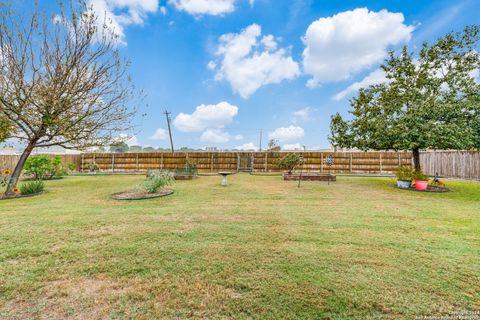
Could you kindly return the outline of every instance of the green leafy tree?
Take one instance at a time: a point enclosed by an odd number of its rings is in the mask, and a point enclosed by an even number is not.
[[[134,114],[127,109],[126,105],[135,94],[127,72],[129,62],[121,58],[118,48],[118,37],[111,28],[111,23],[103,19],[104,25],[83,0],[65,2],[58,0],[56,12],[49,13],[47,9],[42,9],[36,0],[30,11],[15,12],[13,2],[5,0],[0,7],[0,46],[2,54],[0,61],[0,119],[7,119],[12,128],[9,137],[18,139],[24,143],[25,147],[13,172],[11,183],[6,191],[7,195],[16,186],[26,160],[35,148],[57,146],[74,149],[84,149],[94,146],[106,145],[121,133],[130,130],[129,120]]]
[[[476,50],[479,43],[480,26],[469,26],[463,32],[447,34],[432,45],[424,43],[416,59],[405,46],[398,56],[392,51],[382,66],[388,82],[359,90],[358,96],[352,99],[351,120],[345,121],[338,113],[331,118],[331,131],[330,140],[334,146],[364,149],[375,149],[412,150],[415,170],[421,170],[419,151],[423,149],[470,149],[479,147],[480,87],[474,76],[480,66],[480,57]]]
[[[142,146],[136,145],[131,146],[129,148],[129,152],[142,152],[143,149]]]
[[[110,147],[110,152],[119,153],[125,153],[129,151],[129,146],[124,142],[118,142],[111,146]]]
[[[282,168],[288,170],[288,174],[292,174],[292,171],[298,166],[303,164],[304,162],[304,158],[302,154],[296,153],[289,153],[289,154],[278,160],[277,163],[281,169]]]
[[[1,114],[0,116],[0,142],[2,142],[8,138],[9,137],[9,133],[11,129],[11,125],[10,124],[6,118],[1,118]]]

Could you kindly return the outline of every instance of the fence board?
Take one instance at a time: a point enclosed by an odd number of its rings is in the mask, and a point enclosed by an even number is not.
[[[423,171],[427,174],[432,176],[437,175],[444,177],[451,177],[465,179],[480,180],[480,151],[428,151],[426,152],[422,152],[420,158]]]

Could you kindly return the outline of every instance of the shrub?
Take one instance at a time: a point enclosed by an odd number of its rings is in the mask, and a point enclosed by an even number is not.
[[[414,171],[413,174],[413,179],[416,180],[428,181],[429,179],[430,178],[421,171]]]
[[[175,174],[182,175],[191,175],[195,176],[198,175],[198,169],[196,163],[192,161],[187,161],[184,167],[179,169],[177,169],[175,170]]]
[[[34,181],[29,181],[21,184],[20,189],[20,191],[22,195],[27,195],[39,193],[44,191],[45,183],[41,180],[36,180]]]
[[[411,181],[413,177],[414,172],[412,168],[403,166],[401,168],[400,166],[396,172],[396,176],[398,180]]]
[[[303,155],[302,155],[298,153],[290,153],[277,161],[277,164],[283,169],[289,170],[287,171],[290,175],[294,169],[299,165],[303,165],[304,161]]]
[[[68,162],[67,164],[67,168],[69,172],[75,172],[76,170],[76,165],[74,163]]]
[[[91,162],[93,163],[89,163],[87,166],[88,170],[91,172],[95,172],[99,170],[99,168],[97,164],[95,163],[97,162]]]
[[[67,174],[67,171],[62,166],[62,158],[59,156],[51,157],[43,155],[41,156],[33,156],[29,157],[25,163],[24,167],[24,171],[27,176],[32,176],[36,180],[40,179],[45,180],[51,179],[54,177],[59,177]]]
[[[164,170],[158,170],[154,171],[150,171],[146,179],[143,184],[138,188],[148,193],[155,193],[162,188],[173,183],[174,177],[172,173],[168,171]]]

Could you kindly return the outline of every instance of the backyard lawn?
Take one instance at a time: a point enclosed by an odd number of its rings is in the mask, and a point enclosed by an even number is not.
[[[480,310],[480,183],[448,181],[447,186],[455,190],[447,194],[429,194],[393,189],[394,180],[390,178],[339,177],[337,183],[304,182],[299,190],[294,182],[283,182],[279,176],[255,176],[240,174],[229,177],[230,186],[220,187],[220,176],[206,176],[193,181],[178,182],[173,186],[177,193],[169,197],[140,201],[114,201],[109,197],[113,193],[130,189],[143,180],[143,176],[97,176],[71,177],[47,183],[48,193],[38,197],[0,201],[0,319],[61,318],[84,319],[220,318],[305,319],[413,319],[417,316],[444,315],[453,312]]]

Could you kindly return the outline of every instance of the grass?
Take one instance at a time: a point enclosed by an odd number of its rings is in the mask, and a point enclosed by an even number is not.
[[[417,316],[436,315],[480,309],[480,183],[447,182],[454,192],[446,194],[427,194],[394,189],[392,178],[339,177],[337,183],[304,182],[299,190],[294,182],[283,182],[280,177],[241,174],[229,177],[230,186],[223,188],[217,175],[175,183],[176,195],[145,201],[113,201],[110,194],[130,189],[143,179],[139,176],[71,177],[62,180],[46,182],[48,193],[38,197],[0,201],[0,319],[54,318],[95,319],[208,318],[313,319],[412,319]]]

